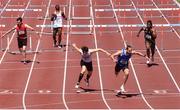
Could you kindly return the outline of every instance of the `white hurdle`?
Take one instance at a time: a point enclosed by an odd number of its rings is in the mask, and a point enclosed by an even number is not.
[[[138,10],[136,11],[160,11],[158,10],[163,11],[171,11],[180,10],[180,8],[158,8],[160,9],[156,8],[140,8],[134,9],[130,8],[132,9],[95,9],[95,11],[103,12],[108,11],[124,11],[122,12],[126,11],[129,12]]]

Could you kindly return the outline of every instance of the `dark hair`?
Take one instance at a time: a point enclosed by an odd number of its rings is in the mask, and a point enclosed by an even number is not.
[[[131,48],[133,47],[131,45],[127,45],[126,48],[126,49]]]
[[[90,49],[86,46],[82,46],[84,47],[81,47],[81,49],[83,53],[87,53],[89,50]]]
[[[55,5],[55,10],[59,11],[60,10],[60,6],[59,5]]]
[[[150,23],[152,27],[152,22],[153,21],[149,20],[148,19],[147,24]]]
[[[15,20],[18,21],[22,22],[22,17],[19,17]]]

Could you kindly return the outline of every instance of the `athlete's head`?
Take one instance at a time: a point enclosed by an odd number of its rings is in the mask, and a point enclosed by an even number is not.
[[[19,17],[15,20],[17,21],[17,25],[20,26],[22,23],[22,17]]]
[[[59,5],[55,5],[55,10],[58,11],[60,10],[60,6]]]
[[[82,46],[84,47],[81,47],[82,52],[84,53],[88,53],[89,49],[87,46]]]
[[[147,28],[152,28],[152,22],[153,21],[149,20],[147,22]]]
[[[132,53],[132,46],[131,45],[127,45],[126,48],[127,53]]]

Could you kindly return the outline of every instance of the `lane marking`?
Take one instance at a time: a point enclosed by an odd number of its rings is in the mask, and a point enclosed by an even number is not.
[[[63,84],[63,88],[62,92],[63,94],[62,95],[63,103],[65,107],[65,108],[69,110],[65,97],[66,85],[67,70],[67,63],[68,55],[68,51],[67,52],[66,50],[65,57],[64,69]],[[69,0],[69,7],[68,18],[69,20],[71,16],[72,1],[70,0]],[[70,37],[69,32],[67,35],[66,46],[67,44],[66,48],[67,51],[68,49],[69,47],[68,43],[69,45],[69,35]],[[70,19],[70,21],[68,20],[67,25],[70,25],[71,27],[71,23],[72,23]],[[71,28],[70,26],[67,30],[67,32],[68,32],[72,29]]]
[[[22,99],[23,107],[25,110],[26,110],[26,102],[25,97],[26,99],[26,94],[28,87],[32,74],[33,68],[35,64],[35,62],[33,62],[32,63],[29,73],[26,85],[25,86]],[[42,32],[44,31],[44,28],[41,28],[40,38],[38,39],[37,48],[36,46],[36,50],[37,52],[41,41],[42,40],[40,40],[42,36]],[[45,17],[47,17],[49,14],[49,7],[50,9],[51,0],[49,0],[46,12]],[[33,61],[35,61],[36,60],[37,54],[35,54],[33,58]],[[45,18],[43,22],[43,26],[46,22],[46,18]],[[32,3],[31,2],[31,0],[30,0],[28,4]],[[27,7],[26,8],[27,10]]]
[[[156,48],[165,66],[174,84],[179,92],[180,92],[180,88],[173,75],[168,66],[160,52],[158,48],[157,49],[157,45]],[[171,27],[174,31],[179,39],[180,39],[180,36],[176,30],[172,27]],[[153,0],[151,0],[157,9],[159,9],[159,8]],[[169,24],[171,23],[166,19],[168,18],[164,17],[167,22]],[[159,10],[159,12],[164,16],[164,13],[163,15],[162,11]]]
[[[141,88],[140,83],[136,74],[136,72],[133,64],[131,59],[130,58],[130,62],[134,76],[137,83],[138,88],[140,92],[141,93],[143,93]],[[126,46],[127,45],[125,40],[124,35],[120,26],[118,28],[121,34],[122,39],[124,42],[124,46]],[[144,101],[149,108],[152,109],[154,108],[148,103],[148,102],[143,94],[141,94],[141,96]],[[118,17],[115,11],[113,9],[113,12],[115,16],[116,21],[118,25],[120,24],[118,18]],[[112,8],[114,9],[113,1],[111,0],[110,0]],[[133,3],[132,0],[131,3]]]
[[[38,90],[38,93],[41,94],[52,94],[52,91],[50,90]]]
[[[8,90],[4,90],[0,91],[0,95],[5,94],[13,94],[13,91],[6,89]]]
[[[1,9],[0,16],[2,15],[2,14],[5,10],[9,4],[11,0],[7,0],[9,1],[7,2],[3,9]]]
[[[105,104],[109,110],[111,109],[106,100],[104,94],[102,80],[102,75],[101,77],[102,73],[101,71],[100,64],[99,54],[100,53],[96,52],[96,55],[98,67],[99,78],[101,90],[102,90],[101,93],[103,100]],[[95,23],[95,19],[94,21],[95,16],[94,18],[93,8],[93,4],[92,0],[90,0],[90,15],[92,19],[92,23],[94,27]],[[98,48],[97,44],[98,46],[97,41],[96,29],[97,28],[93,27],[93,34],[94,38],[95,46],[96,50]]]

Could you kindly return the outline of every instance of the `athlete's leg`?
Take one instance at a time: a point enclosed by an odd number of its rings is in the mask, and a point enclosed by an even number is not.
[[[24,60],[26,63],[26,47],[27,46],[23,45],[22,52],[23,58],[24,56]]]
[[[124,88],[129,76],[129,70],[130,69],[126,68],[124,70],[124,80],[122,84],[120,89],[121,89],[122,92],[125,92],[125,88]]]
[[[154,58],[155,50],[155,44],[151,44],[151,51],[152,57],[151,58],[152,62],[154,62]]]
[[[147,41],[145,41],[146,53],[147,56],[150,60],[150,43]],[[149,63],[149,60],[146,62]]]
[[[53,39],[54,45],[53,43],[54,47],[58,46],[56,44],[57,40],[56,39],[56,35],[58,31],[57,28],[53,28]]]
[[[87,86],[89,86],[89,80],[92,75],[92,72],[94,71],[88,71],[85,81]]]
[[[58,46],[61,46],[62,34],[62,28],[61,26],[58,30]]]
[[[79,85],[84,75],[87,70],[85,65],[82,65],[80,74],[79,75],[78,81],[75,87],[75,88],[79,88]]]
[[[116,63],[115,69],[115,73],[116,77],[117,77],[119,73],[122,68],[117,64]]]

